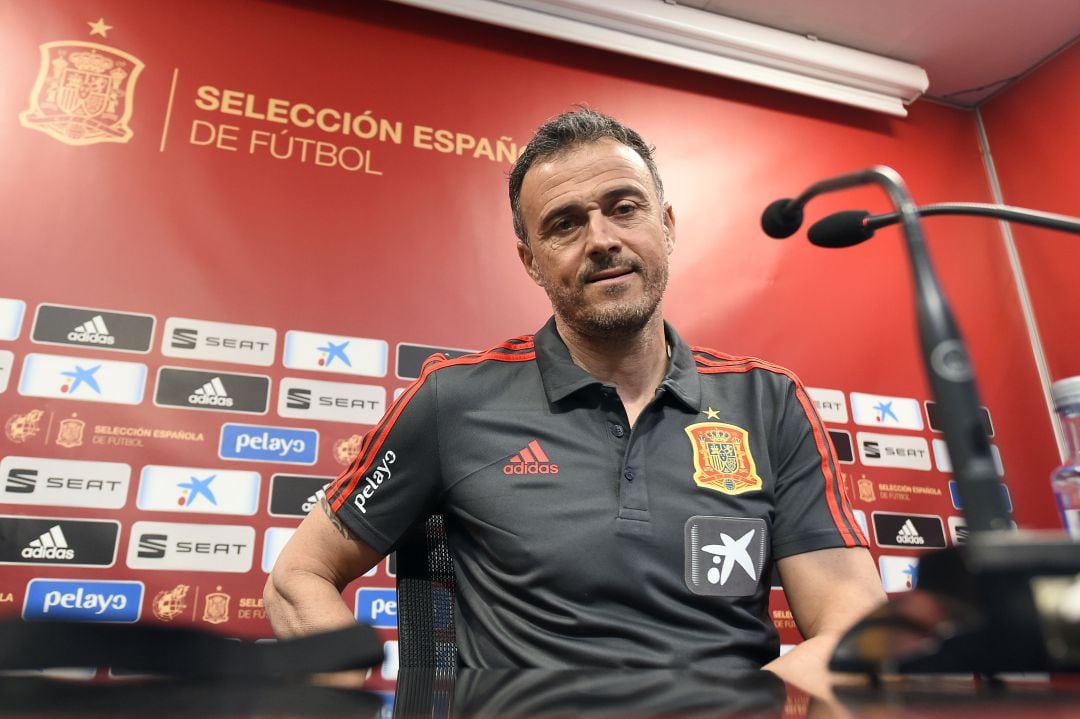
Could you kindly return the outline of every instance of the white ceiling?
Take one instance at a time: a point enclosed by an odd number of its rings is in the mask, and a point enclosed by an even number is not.
[[[676,0],[656,0],[699,9],[803,35],[919,65],[925,69],[929,77],[928,97],[966,107],[977,105],[1021,75],[1080,37],[1080,0]],[[1076,87],[1062,91],[1076,92]]]

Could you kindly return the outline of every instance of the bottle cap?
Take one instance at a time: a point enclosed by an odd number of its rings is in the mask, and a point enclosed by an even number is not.
[[[1051,391],[1052,397],[1056,408],[1060,409],[1068,405],[1080,404],[1080,376],[1076,376],[1057,381],[1052,384]]]

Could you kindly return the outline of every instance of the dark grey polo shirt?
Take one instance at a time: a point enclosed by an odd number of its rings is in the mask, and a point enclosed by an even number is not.
[[[602,384],[573,363],[551,320],[536,335],[517,338],[485,352],[447,360],[434,357],[364,440],[358,459],[326,491],[339,517],[360,540],[386,553],[410,526],[433,511],[443,511],[457,570],[459,652],[465,666],[705,666],[754,669],[776,657],[779,642],[768,612],[771,568],[775,559],[823,548],[865,545],[852,514],[826,433],[804,388],[789,371],[765,362],[688,347],[668,325],[665,330],[673,352],[666,377],[632,430],[615,389]]]

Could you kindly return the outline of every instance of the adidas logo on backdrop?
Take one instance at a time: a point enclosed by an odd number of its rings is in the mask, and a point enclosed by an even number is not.
[[[21,552],[22,557],[28,559],[56,559],[69,560],[74,558],[75,551],[70,548],[60,526],[56,524],[38,538],[31,541]]]
[[[229,396],[220,377],[215,377],[197,389],[188,397],[188,401],[193,404],[204,405],[209,405],[223,407],[233,407],[234,401]]]
[[[106,326],[102,315],[96,315],[90,320],[74,328],[67,336],[67,340],[78,342],[86,342],[107,345],[115,345],[115,339],[109,332]]]
[[[923,545],[925,541],[909,518],[901,527],[897,535],[896,540],[898,544]]]

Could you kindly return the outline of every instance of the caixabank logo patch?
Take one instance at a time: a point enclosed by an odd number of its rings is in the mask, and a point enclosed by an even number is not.
[[[128,143],[134,134],[129,124],[133,114],[136,82],[145,65],[141,60],[126,51],[100,43],[78,40],[62,40],[40,44],[40,62],[38,74],[30,94],[28,108],[18,117],[23,127],[42,132],[67,145],[87,145],[101,143]],[[112,28],[101,19],[89,23],[89,34],[105,38]]]
[[[764,520],[757,518],[694,516],[687,521],[684,528],[685,538],[684,582],[690,591],[697,595],[736,597],[754,595],[758,590],[767,561],[769,531]]]
[[[25,396],[134,405],[142,403],[147,371],[146,364],[105,360],[92,358],[31,353],[25,357],[18,389],[19,394]]]

